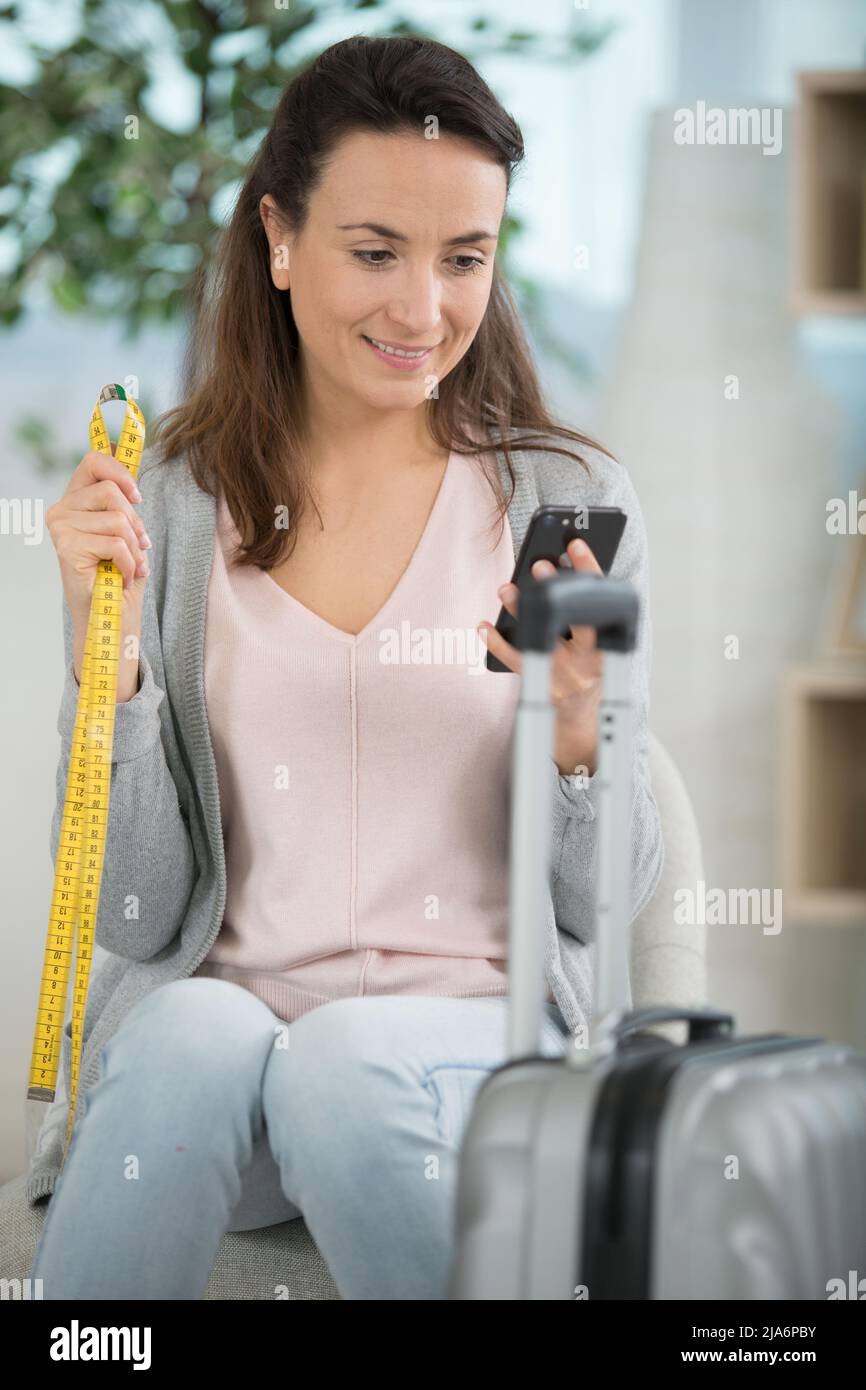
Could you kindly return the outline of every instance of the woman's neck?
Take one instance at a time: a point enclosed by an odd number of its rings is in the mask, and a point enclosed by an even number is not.
[[[414,410],[386,411],[353,407],[349,402],[332,402],[330,409],[313,409],[309,414],[304,443],[304,449],[312,475],[338,483],[340,479],[383,478],[410,467],[431,467],[446,461],[448,452],[431,435],[428,425],[426,404]]]
[[[348,437],[342,442],[332,439],[317,449],[315,445],[309,454],[311,478],[318,487],[331,487],[351,490],[384,481],[415,469],[427,470],[443,466],[447,461],[448,451],[432,441],[420,442],[413,438],[374,438],[362,441],[354,437]]]

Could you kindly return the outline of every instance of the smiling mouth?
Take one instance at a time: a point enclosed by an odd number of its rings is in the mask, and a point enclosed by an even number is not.
[[[379,351],[399,359],[409,361],[418,360],[427,356],[438,345],[415,349],[398,348],[366,335],[362,335],[364,339]]]

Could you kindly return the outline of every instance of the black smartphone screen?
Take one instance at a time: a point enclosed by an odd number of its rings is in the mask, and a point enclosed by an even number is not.
[[[539,559],[545,559],[558,566],[569,542],[576,538],[583,539],[590,547],[603,573],[609,573],[627,520],[626,514],[618,507],[564,506],[544,506],[536,509],[531,518],[519,552],[511,581],[519,586],[531,575],[532,566]],[[513,645],[518,645],[515,620],[503,606],[494,627]],[[487,670],[509,672],[508,668],[488,651],[486,658]],[[571,631],[567,629],[560,636],[570,641]]]

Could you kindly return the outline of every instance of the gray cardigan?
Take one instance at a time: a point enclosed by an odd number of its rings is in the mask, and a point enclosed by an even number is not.
[[[160,462],[152,449],[144,451],[138,475],[142,499],[137,509],[153,542],[151,572],[144,591],[139,692],[116,709],[107,839],[95,942],[110,953],[91,969],[79,1074],[82,1093],[98,1078],[101,1049],[139,998],[161,984],[193,974],[213,944],[221,926],[226,896],[226,875],[216,769],[205,704],[203,660],[207,592],[215,537],[215,500],[197,486],[184,459]],[[639,503],[626,469],[595,450],[585,450],[593,478],[575,461],[550,452],[519,451],[511,455],[518,485],[508,513],[516,556],[532,512],[540,503],[620,505],[629,517],[611,573],[632,580],[642,600],[638,644],[632,663],[635,731],[631,845],[632,920],[648,901],[662,874],[663,856],[661,829],[648,773],[648,720],[651,635],[646,534]],[[554,839],[550,898],[544,931],[546,979],[571,1030],[590,1018],[593,977],[593,883],[598,783],[561,775],[550,757]],[[63,1032],[56,1097],[47,1107],[29,1167],[26,1189],[30,1204],[51,1193],[60,1170],[68,1112],[71,1024],[67,1019]],[[63,597],[66,673],[57,726],[62,739],[50,840],[52,861],[56,861],[78,692],[73,669],[71,614]],[[496,454],[507,496],[509,480],[503,457]]]

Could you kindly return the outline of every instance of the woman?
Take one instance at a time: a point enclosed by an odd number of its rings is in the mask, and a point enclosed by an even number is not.
[[[550,420],[495,254],[512,173],[523,153],[519,129],[463,57],[430,40],[356,37],[332,46],[288,86],[239,197],[211,295],[201,294],[183,405],[168,414],[139,472],[141,494],[116,459],[88,453],[48,520],[63,571],[67,677],[59,724],[63,744],[51,848],[55,857],[92,582],[98,559],[111,557],[125,575],[124,636],[134,639],[119,673],[109,825],[96,940],[112,954],[90,984],[73,1143],[58,1177],[67,1103],[61,1095],[43,1126],[27,1185],[31,1203],[51,1197],[33,1271],[48,1298],[202,1298],[222,1235],[303,1215],[343,1298],[444,1298],[451,1256],[459,1142],[479,1084],[505,1058],[509,767],[520,654],[491,629],[501,600],[517,613],[509,578],[530,514],[539,501],[621,505],[629,518],[613,572],[632,579],[647,602],[647,552],[641,512],[626,471],[591,440]],[[592,885],[600,660],[590,630],[576,629],[554,656],[555,740],[551,768],[555,842],[546,949],[545,1054],[557,1055],[591,1011]],[[637,731],[631,844],[633,915],[648,901],[662,869],[661,837],[647,772],[649,624],[645,616],[633,665]],[[507,673],[486,672],[480,641],[443,655],[442,634],[475,637],[479,624]],[[567,560],[597,573],[592,555],[573,542]]]

